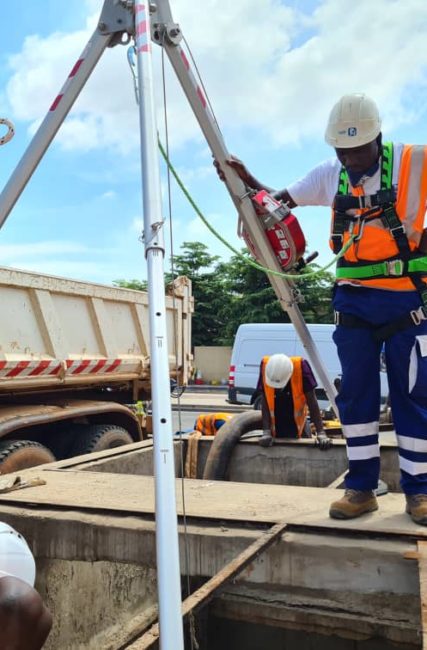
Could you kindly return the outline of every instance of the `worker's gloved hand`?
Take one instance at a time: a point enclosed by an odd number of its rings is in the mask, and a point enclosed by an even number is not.
[[[332,439],[328,437],[324,431],[320,431],[322,432],[318,432],[315,441],[315,445],[319,446],[320,450],[325,450],[329,449],[332,445]]]
[[[241,160],[234,156],[232,156],[226,160],[226,164],[233,168],[244,183],[251,187],[253,182],[253,178],[249,171]],[[219,162],[215,159],[213,163],[216,169],[218,176],[223,182],[225,179],[225,175],[223,170],[220,166]]]
[[[264,430],[262,435],[260,439],[259,440],[259,445],[263,447],[269,447],[273,445],[273,438],[270,430]]]

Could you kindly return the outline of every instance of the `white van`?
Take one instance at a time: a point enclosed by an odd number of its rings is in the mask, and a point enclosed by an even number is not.
[[[283,353],[289,356],[301,356],[309,360],[306,352],[293,325],[289,323],[278,323],[272,324],[258,323],[240,325],[236,334],[232,352],[229,375],[228,402],[236,404],[257,404],[259,396],[256,391],[259,374],[260,363],[263,356],[278,353]],[[307,326],[316,346],[327,373],[332,381],[341,376],[341,367],[332,335],[335,328],[335,324],[308,324]],[[387,382],[385,373],[381,373],[382,395],[384,400],[388,391]],[[325,399],[325,395],[318,377],[319,387],[316,391],[318,398]]]

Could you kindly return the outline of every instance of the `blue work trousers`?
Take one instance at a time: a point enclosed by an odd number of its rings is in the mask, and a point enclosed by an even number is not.
[[[358,490],[372,490],[377,488],[380,466],[380,457],[378,439],[381,394],[380,389],[380,358],[383,342],[374,340],[371,329],[338,325],[333,335],[342,367],[342,380],[337,402],[344,435],[346,439],[349,467],[345,481],[346,487]],[[397,437],[402,489],[406,494],[427,494],[427,320],[423,320],[418,326],[414,325],[393,335],[385,341],[384,348],[390,394],[390,401]],[[356,316],[376,326],[387,324],[420,307],[421,301],[418,292],[398,292],[342,285],[335,288],[333,305],[336,311]]]

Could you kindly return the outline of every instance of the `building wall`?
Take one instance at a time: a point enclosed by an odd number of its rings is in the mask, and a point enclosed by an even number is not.
[[[228,381],[229,368],[232,348],[228,346],[196,346],[194,349],[194,367],[201,372],[201,376],[205,383],[209,383],[213,381],[219,382],[223,379]]]

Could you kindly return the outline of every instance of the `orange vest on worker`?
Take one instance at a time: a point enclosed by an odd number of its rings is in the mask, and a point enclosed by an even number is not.
[[[371,212],[370,221],[360,222],[353,222],[353,234],[361,238],[352,243],[337,266],[337,276],[338,282],[349,280],[353,283],[371,287],[403,291],[414,290],[414,284],[408,276],[396,271],[405,265],[397,266],[401,252],[396,240],[382,215],[381,209],[376,212],[368,207],[363,209],[355,210],[356,215],[362,215]],[[395,212],[406,234],[410,251],[408,259],[416,258],[421,254],[417,251],[423,231],[427,197],[427,146],[404,145],[402,154],[397,189],[394,205]],[[363,277],[363,271],[358,273],[355,262],[359,265],[387,261],[387,267],[380,267],[375,273],[375,264],[370,265],[376,277]],[[330,246],[336,252],[336,231],[334,224],[337,211],[333,211]],[[363,187],[349,185],[347,191],[351,189],[351,196],[364,197]],[[342,238],[342,247],[349,242],[351,234],[349,228],[337,236]],[[392,159],[394,149],[392,143],[384,143],[383,158],[387,148]],[[383,167],[381,173],[383,189]],[[391,187],[391,169],[389,187]],[[385,273],[379,272],[384,269]]]
[[[293,364],[293,372],[290,380],[294,411],[293,415],[297,430],[298,438],[302,436],[308,411],[306,399],[303,388],[302,357],[290,357]],[[261,362],[261,367],[263,383],[263,389],[270,416],[271,432],[274,438],[277,434],[275,420],[275,389],[267,384],[265,374],[266,365],[270,357],[265,355]]]
[[[226,413],[216,412],[218,413],[204,413],[199,415],[195,423],[195,430],[201,432],[205,436],[215,436],[220,427],[227,421],[232,418],[232,414]]]

